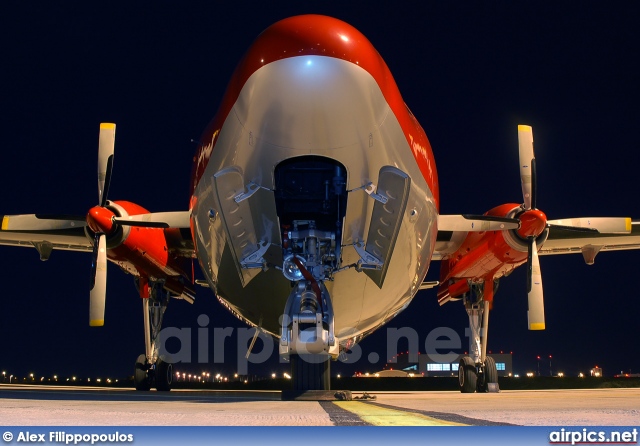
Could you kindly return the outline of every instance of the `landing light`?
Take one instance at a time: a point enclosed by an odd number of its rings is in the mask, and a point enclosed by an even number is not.
[[[302,273],[294,261],[294,256],[295,255],[291,254],[284,259],[283,264],[283,273],[286,278],[291,281],[295,282],[303,279]],[[304,267],[305,264],[304,259],[298,256],[297,258]]]

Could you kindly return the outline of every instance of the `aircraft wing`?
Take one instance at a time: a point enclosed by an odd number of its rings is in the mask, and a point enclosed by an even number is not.
[[[48,260],[52,249],[86,252],[93,252],[93,246],[92,239],[85,233],[86,220],[84,216],[48,216],[36,214],[26,214],[22,215],[0,215],[0,245],[18,246],[36,248],[40,254],[41,260]],[[131,216],[117,220],[122,225],[164,228],[168,248],[175,256],[191,258],[195,256],[194,245],[190,234],[188,212],[163,212]]]
[[[47,260],[53,249],[89,252],[93,250],[91,241],[85,234],[86,221],[84,217],[66,216],[47,217],[36,214],[27,214],[23,215],[7,215],[1,216],[0,239],[0,245],[9,245],[36,248],[40,254],[41,260]]]
[[[582,253],[588,263],[593,263],[593,259],[598,252],[624,250],[640,249],[640,221],[631,222],[631,230],[627,233],[604,233],[575,226],[565,226],[557,223],[572,222],[568,220],[555,220],[550,222],[548,237],[538,252],[541,255],[550,255]],[[445,230],[438,231],[436,244],[432,260],[441,260],[456,251],[465,239],[469,231],[463,230]]]

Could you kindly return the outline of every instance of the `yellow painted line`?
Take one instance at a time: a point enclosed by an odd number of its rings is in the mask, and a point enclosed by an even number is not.
[[[384,408],[376,405],[355,401],[340,401],[332,403],[343,409],[353,413],[369,424],[380,426],[464,426],[464,424],[445,421],[430,417],[421,414],[399,410]]]
[[[6,230],[8,229],[9,217],[4,216],[2,221],[1,230]]]

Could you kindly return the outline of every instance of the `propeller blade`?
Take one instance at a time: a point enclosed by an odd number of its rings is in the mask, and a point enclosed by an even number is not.
[[[528,318],[529,330],[545,330],[544,305],[542,280],[536,242],[535,238],[531,238],[529,243],[528,260]]]
[[[190,228],[190,211],[178,211],[174,212],[163,212],[134,215],[123,217],[117,217],[113,220],[120,225],[131,226],[157,228]]]
[[[90,326],[104,326],[104,320],[106,293],[107,269],[106,240],[106,236],[103,232],[95,235],[92,265],[92,279],[90,297]]]
[[[535,159],[533,143],[532,126],[520,125],[518,127],[519,157],[521,181],[525,210],[535,208]]]
[[[2,226],[2,230],[25,231],[47,231],[64,230],[78,228],[82,228],[87,225],[85,216],[55,215],[24,214],[22,215],[10,215],[0,216]]]
[[[605,217],[583,217],[581,218],[575,218],[552,220],[547,221],[548,225],[563,229],[581,231],[596,231],[602,234],[627,234],[631,233],[632,226],[632,222],[631,218]]]
[[[98,180],[99,206],[104,206],[106,205],[111,176],[113,165],[116,124],[110,123],[101,123],[100,126],[99,143],[98,164]]]

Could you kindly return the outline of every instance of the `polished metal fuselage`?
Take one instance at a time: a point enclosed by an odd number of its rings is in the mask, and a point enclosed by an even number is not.
[[[426,274],[435,243],[437,212],[432,192],[427,185],[401,127],[372,76],[358,65],[335,58],[319,56],[299,56],[268,63],[251,75],[219,131],[210,141],[201,141],[211,153],[206,168],[195,189],[193,212],[196,249],[203,272],[220,301],[239,317],[275,335],[279,332],[279,321],[291,289],[291,283],[276,269],[246,271],[243,280],[229,242],[229,233],[220,214],[220,200],[214,176],[225,169],[232,168],[239,172],[245,184],[252,182],[263,187],[258,194],[272,194],[274,187],[274,170],[279,163],[289,158],[312,155],[333,159],[345,166],[348,196],[341,243],[343,247],[341,265],[353,264],[360,259],[353,246],[356,242],[366,242],[374,201],[361,187],[371,182],[377,185],[379,171],[384,166],[394,166],[411,177],[409,197],[383,285],[380,289],[367,275],[352,268],[336,273],[332,281],[324,282],[332,298],[335,315],[336,336],[342,345],[357,341],[396,315],[409,304]],[[256,229],[254,243],[265,237],[278,249],[279,221],[272,221],[275,209],[266,209],[272,201],[253,198],[252,211]]]

